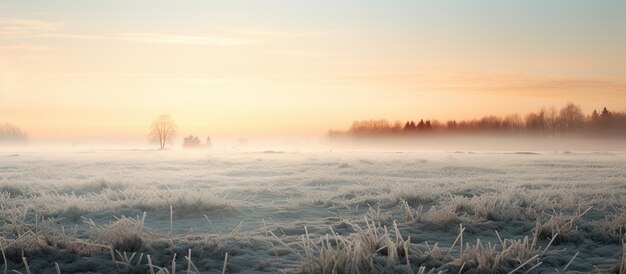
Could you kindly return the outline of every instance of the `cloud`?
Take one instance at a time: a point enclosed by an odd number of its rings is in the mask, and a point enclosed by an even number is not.
[[[113,40],[161,44],[173,44],[196,45],[207,45],[220,46],[239,45],[251,43],[254,41],[248,40],[215,36],[185,35],[177,35],[161,33],[123,33],[103,35],[80,34],[58,33],[50,33],[46,34],[34,35],[30,37],[47,38],[69,39],[86,40]]]
[[[67,25],[62,22],[55,22],[39,20],[33,20],[9,18],[0,18],[0,39],[24,39],[43,38],[66,39],[95,40],[113,40],[159,44],[201,45],[210,46],[232,46],[256,43],[269,39],[293,37],[305,37],[325,35],[335,32],[331,31],[289,31],[255,28],[231,28],[227,27],[215,28],[213,33],[200,35],[196,34],[163,33],[155,32],[131,32],[95,34],[75,33],[62,30]]]
[[[44,38],[63,39],[86,40],[112,40],[136,42],[146,43],[163,44],[199,45],[218,46],[228,46],[248,44],[253,43],[253,40],[214,36],[184,35],[178,35],[159,33],[125,33],[102,35],[83,34],[61,33],[46,33],[38,34],[32,33],[19,36],[22,38]],[[9,36],[1,32],[0,33],[0,38]]]
[[[459,76],[446,80],[458,85],[459,89],[489,92],[501,92],[516,95],[560,95],[581,94],[593,92],[597,92],[609,94],[622,94],[626,93],[626,83],[622,81],[613,79],[606,78],[554,76],[525,74],[509,74],[495,73],[491,74],[481,73],[466,73],[465,76]]]
[[[44,34],[32,35],[28,37],[31,38],[51,38],[72,39],[79,39],[94,40],[98,40],[111,39],[111,37],[104,35],[99,35],[81,34],[59,33],[46,33]]]
[[[215,36],[182,35],[176,35],[160,33],[122,33],[120,34],[115,34],[108,37],[111,39],[116,39],[148,43],[176,44],[197,45],[205,45],[224,46],[248,44],[253,42],[252,40]]]
[[[496,85],[492,86],[490,90],[504,90],[514,94],[517,93],[537,95],[545,95],[547,91],[551,95],[583,94],[588,93],[603,93],[609,95],[626,95],[626,83],[614,80],[596,79],[570,78],[564,78],[562,79],[540,79],[528,80],[524,82]]]
[[[399,90],[420,91],[440,91],[474,93],[487,93],[517,96],[536,96],[540,97],[581,95],[588,96],[595,94],[601,94],[609,96],[626,96],[626,82],[615,79],[571,77],[563,76],[559,77],[543,75],[515,74],[466,72],[460,73],[448,73],[439,71],[434,73],[422,72],[374,73],[322,77],[314,81],[330,84],[354,84],[368,86],[389,86]]]
[[[27,44],[18,43],[16,44],[8,44],[0,45],[0,51],[48,51],[52,49],[52,48],[46,46]]]
[[[284,31],[266,29],[256,28],[229,27],[217,27],[216,30],[220,32],[230,33],[242,35],[247,36],[260,36],[271,37],[284,36],[288,33]]]
[[[305,31],[289,31],[269,29],[257,28],[228,27],[218,27],[217,30],[222,31],[229,33],[237,34],[246,36],[267,37],[287,38],[294,37],[309,37],[322,36],[334,34],[340,32],[336,30]]]
[[[50,32],[59,30],[62,27],[63,23],[59,22],[54,22],[38,20],[15,19],[9,18],[0,18],[0,37],[9,38],[14,38]]]
[[[17,19],[11,18],[0,18],[0,41],[4,40],[0,46],[0,51],[9,51],[13,52],[18,51],[47,51],[52,49],[50,47],[26,41],[22,38],[34,37],[59,30],[63,24],[62,22],[54,22],[38,20]],[[19,55],[20,57],[24,57],[24,55]]]
[[[270,52],[270,53],[283,56],[292,57],[315,58],[317,58],[327,56],[327,54],[316,51],[306,50],[277,50]]]

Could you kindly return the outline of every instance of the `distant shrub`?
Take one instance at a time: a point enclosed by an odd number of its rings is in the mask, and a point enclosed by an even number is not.
[[[113,241],[112,245],[115,251],[116,250],[130,252],[137,252],[141,250],[144,245],[143,239],[136,233],[129,234],[123,234],[121,235]]]
[[[199,138],[195,136],[191,135],[188,135],[188,136],[184,138],[183,145],[184,148],[194,148],[199,147],[201,143]]]
[[[15,125],[8,123],[3,123],[5,124],[0,124],[0,142],[22,142],[26,141],[27,137],[27,134],[22,129]]]

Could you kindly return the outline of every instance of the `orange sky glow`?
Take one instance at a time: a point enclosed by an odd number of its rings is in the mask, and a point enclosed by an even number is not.
[[[269,1],[261,3],[246,1],[207,2],[125,1],[81,2],[9,1],[0,6],[0,122],[10,122],[24,128],[32,139],[113,139],[144,140],[152,120],[162,113],[170,114],[178,124],[181,134],[240,136],[256,135],[321,136],[331,129],[347,129],[353,120],[386,118],[391,121],[413,119],[469,119],[491,114],[527,113],[543,106],[561,106],[570,101],[577,102],[587,114],[595,108],[626,109],[626,25],[622,14],[625,4],[615,1],[585,1],[577,5],[567,1],[527,1],[523,3],[479,1],[473,5],[445,3],[441,1],[372,2],[366,1]]]

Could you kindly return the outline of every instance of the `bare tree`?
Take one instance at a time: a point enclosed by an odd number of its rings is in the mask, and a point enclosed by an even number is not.
[[[579,129],[583,125],[584,121],[584,115],[580,107],[571,102],[570,102],[559,111],[559,115],[558,117],[559,123],[563,131],[574,130]]]
[[[546,109],[544,119],[545,124],[545,128],[547,129],[549,134],[554,135],[555,135],[558,128],[558,116],[556,108],[554,106],[550,106],[552,107]]]
[[[173,140],[176,136],[177,132],[177,127],[175,123],[169,115],[161,115],[153,122],[151,126],[151,130],[148,136],[150,142],[152,143],[159,144],[159,149],[163,150],[166,144],[173,144]]]
[[[527,129],[531,130],[532,131],[537,131],[541,132],[545,130],[546,127],[545,122],[545,118],[546,114],[545,112],[545,108],[541,108],[538,113],[529,113],[526,117],[526,122],[525,122]]]
[[[524,123],[521,117],[517,114],[509,114],[502,119],[502,125],[501,123],[503,129],[512,130],[517,130],[523,128],[524,124]]]

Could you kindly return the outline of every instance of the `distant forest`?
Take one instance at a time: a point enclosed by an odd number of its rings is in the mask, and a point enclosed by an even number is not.
[[[492,115],[485,116],[480,119],[466,120],[449,120],[445,122],[425,119],[390,122],[386,120],[372,120],[354,121],[352,125],[348,131],[329,131],[329,137],[350,136],[368,136],[421,134],[434,133],[524,133],[546,135],[590,134],[595,135],[626,135],[626,112],[611,111],[604,107],[601,111],[595,110],[586,116],[580,107],[573,103],[569,103],[559,110],[554,107],[542,108],[538,111],[522,116],[515,114],[510,114],[503,117]]]

